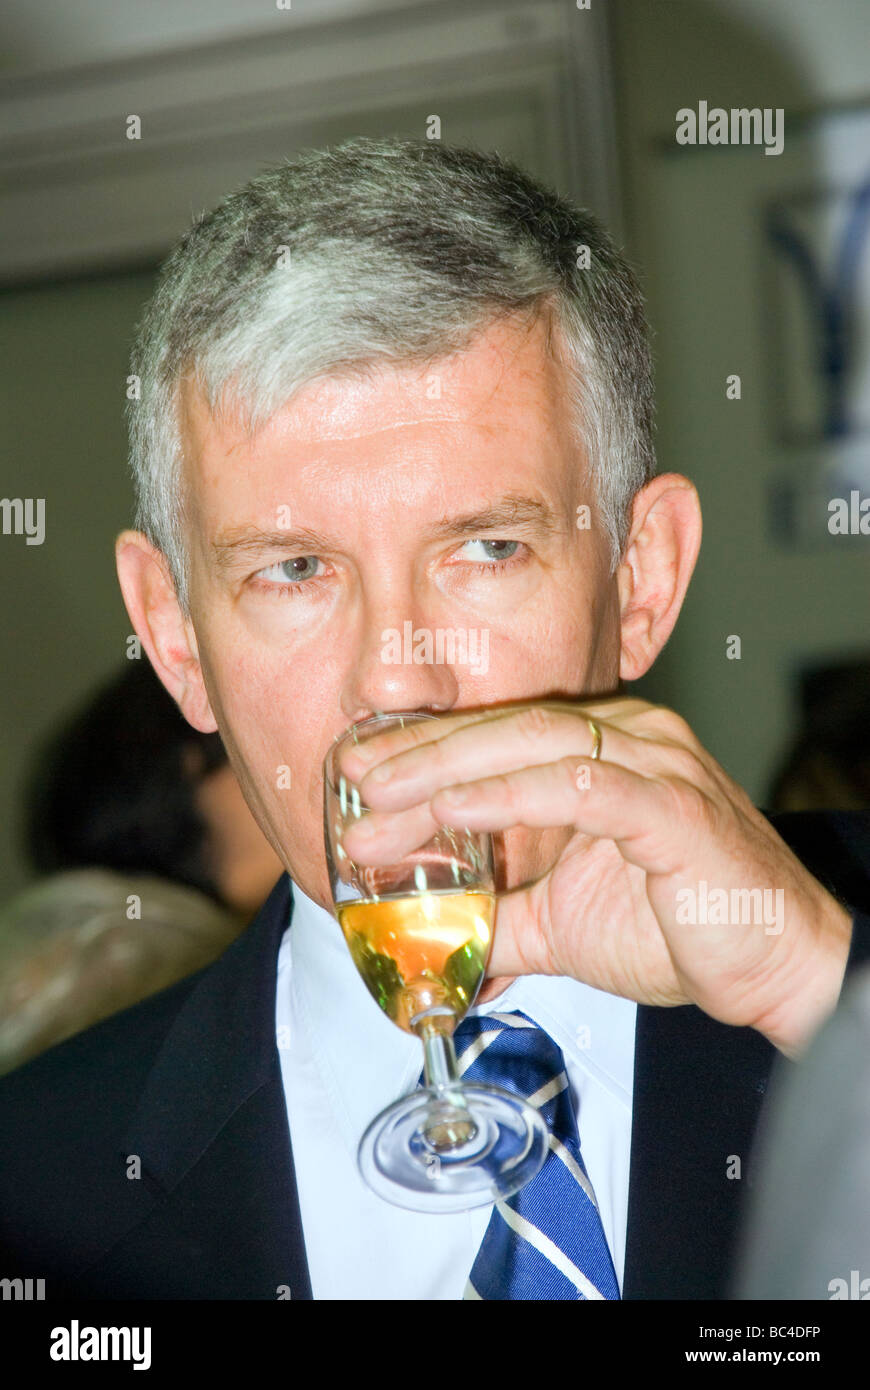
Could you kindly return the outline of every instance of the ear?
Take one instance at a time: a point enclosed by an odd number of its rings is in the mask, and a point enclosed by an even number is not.
[[[118,536],[115,548],[117,572],[125,604],[134,629],[142,643],[157,675],[192,726],[203,733],[215,732],[218,727],[210,706],[203,679],[193,623],[183,615],[165,556],[141,532],[125,531]]]
[[[636,494],[632,508],[631,529],[617,577],[621,616],[621,650],[620,679],[635,681],[647,671],[666,643],[678,617],[700,548],[702,528],[700,504],[696,489],[688,479],[678,474],[657,476]]]

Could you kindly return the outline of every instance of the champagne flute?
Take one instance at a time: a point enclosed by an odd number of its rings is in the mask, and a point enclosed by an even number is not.
[[[422,846],[387,868],[354,864],[344,847],[345,832],[369,812],[357,787],[340,771],[341,750],[381,733],[437,717],[418,712],[375,715],[354,725],[335,739],[324,762],[324,815],[326,856],[336,914],[355,964],[374,1001],[396,1026],[422,1040],[425,1085],[395,1102],[370,1122],[357,1151],[360,1171],[371,1189],[393,1204],[413,1210],[447,1212],[464,1210],[506,1198],[535,1176],[547,1155],[549,1131],[537,1110],[508,1089],[461,1081],[451,1035],[479,993],[489,955],[496,904],[491,835],[443,826]]]

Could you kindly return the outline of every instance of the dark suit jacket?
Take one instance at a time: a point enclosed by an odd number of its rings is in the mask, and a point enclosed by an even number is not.
[[[50,1050],[0,1081],[0,1277],[45,1277],[47,1295],[118,1299],[276,1299],[284,1285],[295,1300],[311,1297],[275,1032],[276,960],[290,905],[289,880],[284,875],[252,924],[215,964]],[[638,1007],[624,1298],[726,1298],[753,1136],[773,1064],[789,1066],[757,1031],[720,1025],[693,1006],[668,1009]],[[870,816],[833,814],[778,818],[775,825],[803,860],[856,914],[849,970],[870,958],[870,863]],[[730,1155],[741,1159],[742,1177],[728,1177]]]

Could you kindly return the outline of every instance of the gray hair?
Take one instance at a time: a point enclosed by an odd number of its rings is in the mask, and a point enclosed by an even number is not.
[[[557,349],[569,375],[573,429],[588,451],[600,517],[610,539],[612,567],[618,566],[627,537],[631,498],[654,473],[652,373],[642,298],[630,268],[596,219],[496,155],[424,141],[356,138],[329,150],[307,152],[255,178],[193,224],[164,264],[155,293],[137,330],[130,370],[140,381],[141,399],[128,401],[127,418],[137,502],[136,525],[165,556],[183,611],[189,616],[188,568],[177,395],[181,378],[192,376],[215,415],[231,397],[252,432],[264,425],[297,389],[315,378],[389,364],[420,363],[464,349],[476,334],[500,317],[551,311]]]

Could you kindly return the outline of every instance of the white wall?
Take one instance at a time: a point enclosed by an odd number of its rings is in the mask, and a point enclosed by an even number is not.
[[[616,69],[630,249],[645,279],[656,340],[659,410],[658,450],[661,470],[686,473],[699,488],[706,523],[701,558],[676,632],[644,686],[651,696],[678,707],[713,753],[759,800],[783,748],[794,715],[792,673],[808,662],[870,650],[868,540],[810,548],[785,549],[775,542],[768,523],[767,484],[777,470],[809,466],[777,442],[768,384],[773,337],[764,311],[760,211],[776,190],[826,183],[825,163],[796,138],[800,113],[870,95],[867,64],[870,10],[865,0],[736,0],[706,3],[701,0],[625,0],[616,7]],[[704,99],[712,105],[785,108],[787,139],[783,155],[768,158],[760,149],[694,149],[675,146],[675,113]],[[744,390],[740,402],[725,400],[725,376],[739,372]],[[726,660],[725,637],[734,633],[742,637],[742,660]]]
[[[28,0],[7,0],[3,13],[0,70],[19,74],[29,71],[58,70],[153,52],[170,51],[179,47],[325,23],[340,19],[370,15],[374,11],[407,10],[431,0],[379,0],[375,7],[370,0],[279,0],[251,0],[144,0],[75,0],[74,4],[55,3],[49,10]]]

